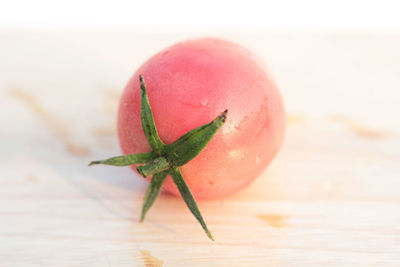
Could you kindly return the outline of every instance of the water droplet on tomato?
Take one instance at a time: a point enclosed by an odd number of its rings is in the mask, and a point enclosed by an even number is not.
[[[201,106],[210,106],[206,104],[208,104],[208,99],[205,99],[200,102]]]
[[[231,150],[229,154],[231,158],[236,159],[244,158],[245,157],[244,153],[240,150]]]

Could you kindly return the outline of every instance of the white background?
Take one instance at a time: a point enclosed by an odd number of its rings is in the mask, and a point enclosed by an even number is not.
[[[25,28],[116,28],[141,30],[145,31],[152,30],[174,31],[213,30],[229,29],[233,30],[304,31],[356,31],[379,32],[400,32],[400,21],[398,1],[391,1],[383,0],[377,1],[347,0],[325,1],[312,0],[294,1],[285,0],[277,1],[264,1],[248,0],[244,1],[224,0],[182,1],[178,0],[158,1],[151,0],[129,1],[120,0],[110,1],[89,0],[85,1],[79,0],[62,1],[42,0],[7,0],[0,2],[0,28],[6,29]]]

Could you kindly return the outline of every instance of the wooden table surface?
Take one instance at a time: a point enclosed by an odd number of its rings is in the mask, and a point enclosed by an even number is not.
[[[288,113],[288,128],[284,147],[268,170],[248,188],[224,199],[199,203],[200,208],[217,241],[210,242],[181,199],[162,194],[142,224],[138,220],[146,183],[127,168],[98,167],[87,168],[88,161],[120,154],[115,128],[117,100],[126,82],[140,64],[158,50],[177,41],[197,35],[191,34],[155,34],[131,32],[2,31],[0,38],[0,266],[297,266],[400,266],[400,36],[379,34],[217,34],[249,47],[264,59],[275,77],[284,97]]]

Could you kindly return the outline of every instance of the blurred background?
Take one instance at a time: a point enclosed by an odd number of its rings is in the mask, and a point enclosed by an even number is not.
[[[0,259],[4,266],[343,266],[400,266],[400,125],[400,21],[398,1],[287,1],[210,1],[54,1],[2,0],[0,6],[0,143]],[[286,141],[280,153],[265,173],[245,190],[224,199],[198,203],[217,241],[211,245],[181,200],[164,194],[157,201],[143,224],[137,223],[141,203],[147,184],[127,168],[87,168],[88,161],[120,154],[115,125],[119,96],[131,75],[145,60],[160,50],[181,40],[206,36],[223,38],[245,45],[264,61],[283,95],[288,115]]]
[[[329,31],[398,32],[400,27],[399,19],[397,15],[398,2],[394,0],[373,1],[349,0],[328,1],[306,0],[301,2],[288,0],[276,1],[258,1],[254,0],[242,1],[231,1],[225,0],[217,1],[207,0],[199,2],[174,0],[168,1],[80,1],[76,0],[64,1],[39,0],[34,2],[26,0],[17,0],[15,1],[2,1],[0,22],[3,29],[27,28],[38,28],[42,29],[57,28],[75,28],[126,29],[144,31],[158,30],[167,31],[202,31],[206,33],[216,30],[253,31],[313,31],[318,30]]]

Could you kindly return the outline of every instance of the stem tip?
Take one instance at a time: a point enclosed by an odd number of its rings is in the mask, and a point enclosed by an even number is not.
[[[216,241],[215,240],[211,232],[209,231],[208,230],[207,235],[212,241]]]
[[[93,161],[89,163],[88,166],[96,165],[101,163],[101,161]]]
[[[226,109],[223,113],[222,112],[220,116],[219,116],[224,124],[225,120],[226,121],[228,110]]]
[[[136,169],[139,174],[143,177],[146,178],[146,175],[143,173],[142,166],[137,166]]]

